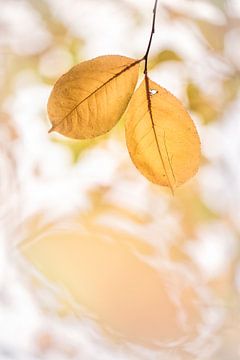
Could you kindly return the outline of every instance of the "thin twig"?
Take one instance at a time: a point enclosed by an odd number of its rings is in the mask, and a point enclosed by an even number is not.
[[[155,4],[153,10],[153,16],[152,27],[149,41],[147,49],[145,54],[143,58],[144,61],[145,59],[145,63],[144,74],[147,75],[148,67],[148,57],[151,46],[153,35],[155,32],[155,26],[156,16],[157,10],[158,0],[155,0]]]

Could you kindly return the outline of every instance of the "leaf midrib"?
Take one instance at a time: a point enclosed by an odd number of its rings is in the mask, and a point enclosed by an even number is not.
[[[152,106],[150,92],[149,79],[147,75],[145,75],[145,79],[146,95],[148,103],[148,109],[150,117],[152,128],[158,151],[163,168],[166,175],[169,186],[172,192],[173,194],[174,192],[174,188],[170,180],[164,160],[160,147],[157,136],[155,127],[154,118],[153,120]],[[171,165],[168,152],[166,148],[167,155],[168,160],[169,164],[173,177],[174,179],[175,177],[174,172]],[[166,143],[165,146],[166,147]]]
[[[82,100],[68,113],[56,124],[52,126],[52,128],[48,131],[50,132],[54,130],[57,127],[70,115],[83,103],[89,99],[87,98],[89,98],[94,95],[105,86],[113,80],[115,79],[133,67],[137,64],[141,62],[141,59],[136,60],[136,61],[129,65],[118,73],[116,74],[91,93],[85,98]]]

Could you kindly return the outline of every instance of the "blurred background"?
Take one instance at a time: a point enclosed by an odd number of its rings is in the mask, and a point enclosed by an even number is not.
[[[50,127],[46,112],[47,100],[55,80],[76,63],[104,54],[120,54],[139,59],[145,52],[151,28],[153,0],[0,0],[0,271],[0,360],[14,359],[29,360],[42,359],[117,360],[204,360],[240,360],[240,242],[240,124],[239,120],[240,106],[240,0],[159,0],[155,34],[151,52],[150,77],[176,95],[189,110],[200,134],[203,154],[201,168],[193,179],[177,190],[174,198],[167,189],[151,184],[138,173],[131,161],[126,148],[122,120],[109,134],[90,141],[74,141],[55,134],[47,134]]]

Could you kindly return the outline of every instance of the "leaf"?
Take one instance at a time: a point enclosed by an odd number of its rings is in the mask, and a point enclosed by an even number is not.
[[[227,30],[226,25],[213,24],[213,23],[204,20],[198,19],[196,22],[202,34],[207,42],[213,50],[218,51],[223,51],[225,42],[225,37]]]
[[[172,61],[181,62],[182,60],[182,59],[175,51],[167,49],[165,49],[156,55],[151,61],[149,68],[150,69],[154,68],[157,65],[161,63]]]
[[[186,90],[189,102],[189,107],[192,111],[197,112],[200,117],[201,115],[202,121],[206,124],[207,124],[215,120],[218,116],[220,111],[220,107],[219,100],[220,100],[222,104],[224,102],[218,98],[217,100],[207,94],[204,94],[198,86],[192,83],[189,83]]]
[[[145,76],[144,80],[132,98],[127,111],[125,121],[126,140],[128,149],[133,162],[140,172],[148,179],[154,183],[165,186],[169,186],[172,190],[176,187],[185,182],[195,174],[199,166],[200,158],[200,141],[195,127],[189,115],[180,102],[169,92]]]
[[[48,114],[53,126],[50,131],[57,131],[63,135],[77,139],[85,139],[95,137],[103,134],[107,132],[116,124],[123,114],[129,102],[135,88],[138,77],[139,64],[140,60],[135,60],[127,57],[113,56],[101,56],[91,60],[83,62],[75,66],[58,80],[53,89],[48,102]]]

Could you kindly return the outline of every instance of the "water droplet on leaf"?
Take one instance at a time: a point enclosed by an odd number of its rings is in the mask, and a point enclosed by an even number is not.
[[[149,89],[150,95],[154,95],[158,93],[158,91],[154,89],[150,89],[150,91]]]

